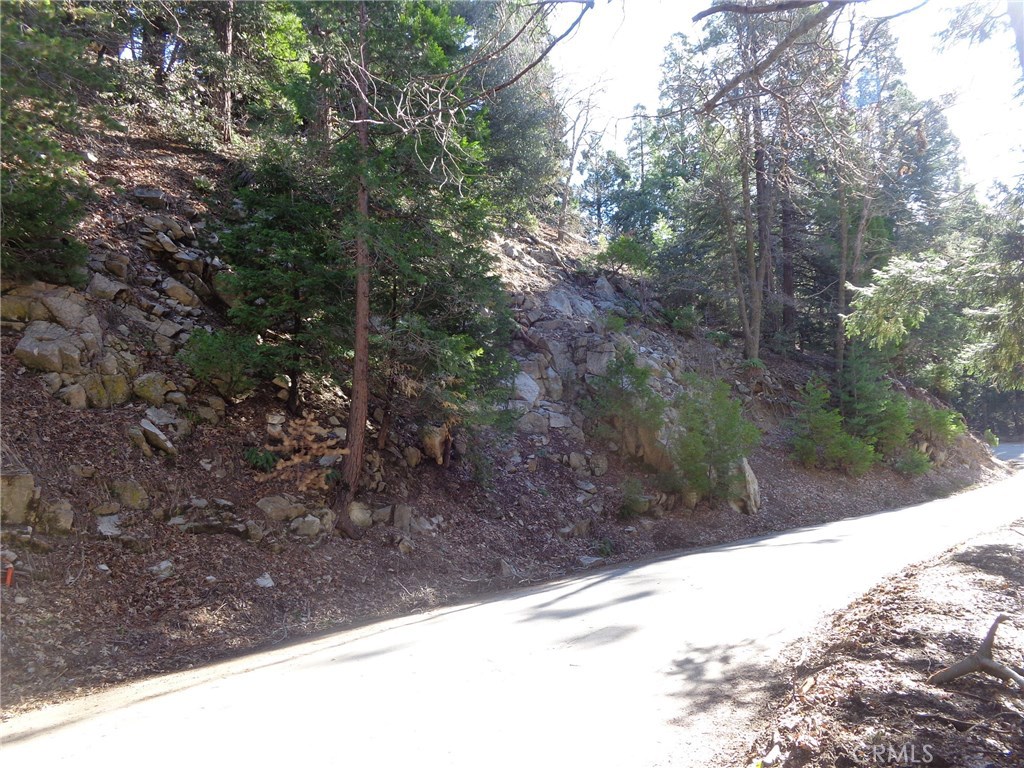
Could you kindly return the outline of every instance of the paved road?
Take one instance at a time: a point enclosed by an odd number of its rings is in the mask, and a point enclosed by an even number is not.
[[[808,632],[826,612],[838,608],[902,566],[931,556],[972,535],[1024,516],[1024,473],[1009,480],[948,500],[613,569],[484,602],[382,623],[219,665],[120,688],[106,694],[22,716],[2,725],[4,766],[204,767],[209,766],[415,766],[645,768],[652,766],[728,766],[723,752],[750,734],[749,716],[773,691],[772,663],[782,647]]]
[[[1007,443],[1000,445],[993,449],[994,454],[1000,459],[1004,461],[1024,461],[1024,443]]]

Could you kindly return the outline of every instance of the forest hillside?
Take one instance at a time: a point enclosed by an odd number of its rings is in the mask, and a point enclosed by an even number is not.
[[[629,158],[602,149],[579,102],[560,94],[544,56],[566,30],[549,29],[545,3],[223,3],[167,5],[157,2],[4,4],[3,9],[3,227],[2,330],[3,700],[16,708],[384,616],[442,605],[595,567],[915,503],[1005,474],[984,443],[1021,430],[1018,189],[986,208],[957,188],[955,148],[937,109],[903,92],[882,29],[863,42],[897,99],[848,103],[834,88],[869,77],[833,49],[815,110],[834,109],[820,125],[805,108],[795,143],[797,100],[783,109],[766,83],[759,111],[727,102],[725,117],[675,110],[672,99],[696,104],[705,53],[684,40],[666,54],[667,101],[660,119],[640,119]],[[760,32],[723,20],[716,56],[788,36],[797,20],[786,15]],[[842,125],[863,152],[844,155],[824,141]]]

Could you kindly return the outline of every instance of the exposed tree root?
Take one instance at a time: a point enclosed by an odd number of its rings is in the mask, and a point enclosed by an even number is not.
[[[1009,618],[1004,614],[1000,614],[994,621],[977,652],[937,672],[930,677],[927,682],[933,685],[941,685],[960,677],[975,672],[983,672],[1007,681],[1014,681],[1020,689],[1024,689],[1024,677],[1013,670],[993,660],[992,651],[995,637],[999,624]]]

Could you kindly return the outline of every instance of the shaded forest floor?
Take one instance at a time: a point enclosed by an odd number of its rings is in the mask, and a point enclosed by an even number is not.
[[[998,628],[992,658],[1020,672],[1024,657],[1024,517],[1013,525],[978,537],[928,563],[912,566],[828,619],[793,652],[791,695],[752,746],[749,765],[812,768],[848,768],[871,765],[929,765],[941,768],[1017,768],[1024,763],[1024,692],[1013,684],[976,672],[941,686],[927,685],[929,675],[977,651],[994,619],[1002,613],[1010,618]]]

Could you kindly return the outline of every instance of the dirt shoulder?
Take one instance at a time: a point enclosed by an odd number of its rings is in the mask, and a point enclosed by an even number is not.
[[[1024,517],[1015,524],[974,539],[929,562],[910,567],[823,622],[817,631],[795,649],[787,664],[792,675],[790,699],[775,712],[747,755],[749,765],[812,768],[841,768],[876,765],[1017,768],[1024,760],[1024,692],[1013,684],[977,672],[939,686],[926,683],[932,674],[976,652],[997,615],[1006,614],[1010,618],[999,626],[993,650],[993,659],[1020,672],[1024,651]]]

